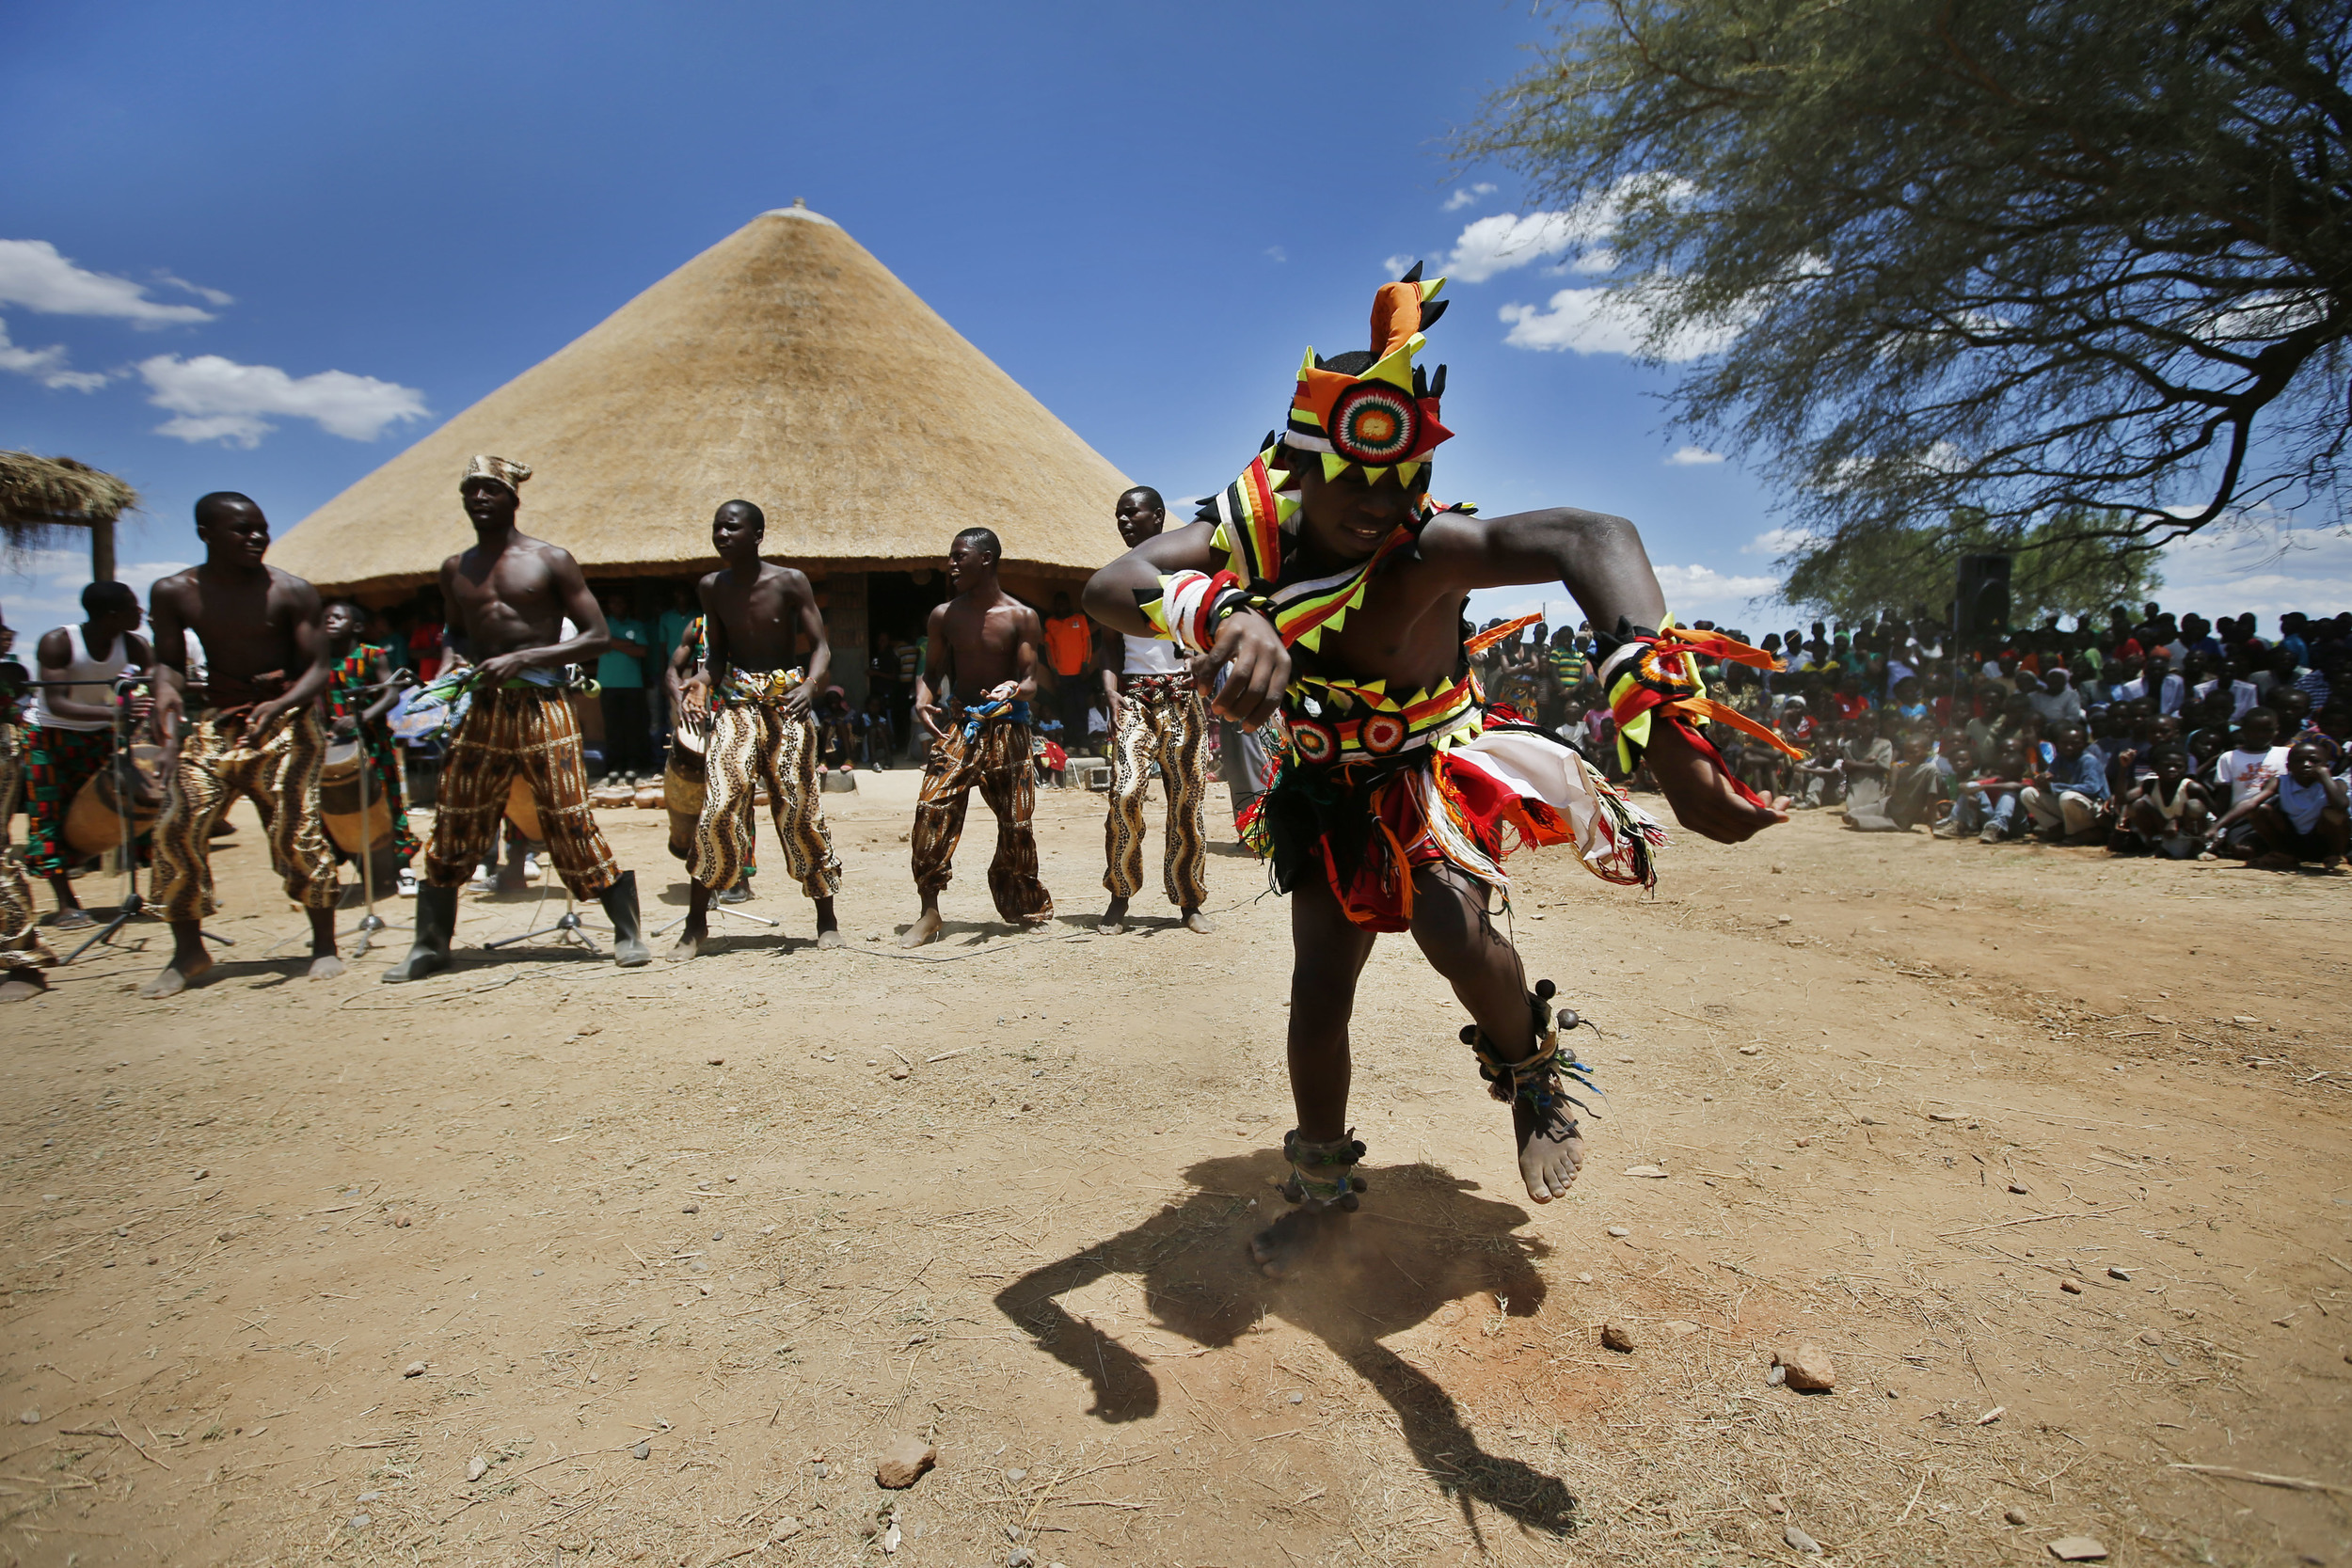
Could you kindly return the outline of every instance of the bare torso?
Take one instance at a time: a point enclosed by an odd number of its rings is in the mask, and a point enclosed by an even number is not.
[[[319,597],[308,581],[268,565],[253,573],[220,571],[201,563],[155,583],[151,598],[157,660],[185,678],[188,662],[185,637],[192,632],[202,642],[206,670],[203,701],[215,707],[235,707],[280,696],[311,662],[299,651],[296,626],[318,618]]]
[[[579,569],[568,550],[517,532],[503,547],[493,551],[480,545],[444,562],[439,581],[453,622],[466,638],[468,657],[478,664],[503,654],[544,647],[559,641],[566,603],[565,578],[579,578]]]
[[[945,645],[950,661],[941,673],[943,684],[952,679],[956,702],[968,705],[977,702],[983,693],[1008,681],[1025,684],[1019,695],[1025,699],[1034,693],[1025,687],[1031,677],[1037,646],[1042,641],[1042,625],[1033,610],[999,591],[984,598],[976,593],[960,595],[933,610],[930,629],[934,647]]]
[[[727,664],[755,673],[788,668],[798,661],[803,620],[816,616],[814,592],[806,576],[798,570],[763,562],[755,578],[743,582],[731,568],[706,575],[697,586],[701,605],[719,634],[712,639],[714,673],[722,656]]]

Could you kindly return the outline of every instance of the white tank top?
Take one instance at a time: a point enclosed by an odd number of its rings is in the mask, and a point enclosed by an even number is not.
[[[126,639],[119,636],[105,658],[93,657],[87,647],[83,625],[63,627],[75,657],[64,667],[64,677],[74,683],[71,689],[54,693],[46,688],[37,688],[31,711],[32,722],[38,726],[86,733],[110,730],[110,721],[59,717],[52,710],[49,699],[54,695],[71,701],[109,707],[115,700],[110,682],[131,665]],[[44,673],[36,671],[36,679],[43,678]]]
[[[1174,642],[1123,634],[1124,652],[1123,673],[1144,675],[1169,674],[1179,673],[1186,667]]]

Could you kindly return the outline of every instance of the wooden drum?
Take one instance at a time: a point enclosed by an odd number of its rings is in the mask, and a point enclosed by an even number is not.
[[[690,712],[681,714],[675,729],[662,781],[663,802],[669,814],[668,847],[675,857],[685,859],[689,855],[705,800],[707,784],[706,749],[708,732],[707,715]]]
[[[389,847],[392,837],[392,814],[379,779],[368,778],[366,810],[362,813],[362,776],[370,762],[358,738],[329,743],[319,780],[319,806],[323,824],[329,838],[341,850],[352,855]]]
[[[525,779],[517,775],[511,784],[505,809],[506,819],[525,841],[536,844],[545,841],[538,805],[535,796]]]
[[[118,756],[86,783],[69,807],[64,828],[66,841],[77,853],[87,856],[120,848],[124,814],[117,777],[125,760]],[[132,783],[129,814],[133,836],[147,833],[161,811],[159,778],[161,748],[148,743],[131,746],[128,761]]]

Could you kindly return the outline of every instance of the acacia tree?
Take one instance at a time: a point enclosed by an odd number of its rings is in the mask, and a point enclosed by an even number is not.
[[[1940,612],[1950,608],[1959,553],[1997,552],[2010,554],[2010,619],[2013,625],[2028,625],[2045,615],[2102,615],[2114,604],[2138,605],[2163,581],[2153,554],[2144,551],[2118,551],[2111,545],[2123,521],[2109,515],[2070,513],[2023,527],[1998,523],[1973,508],[1959,511],[1936,527],[1899,527],[1855,535],[1836,548],[1801,547],[1783,560],[1790,573],[1779,592],[1783,600],[1815,613],[1851,621],[1885,609],[1926,606]]]
[[[2352,330],[2352,96],[2344,87],[2350,0],[1611,0],[1580,10],[1455,145],[1460,158],[1507,162],[1546,203],[1604,215],[1617,306],[1641,312],[1654,361],[1685,356],[1693,341],[1725,345],[1690,366],[1669,399],[1677,423],[1749,455],[1792,497],[1819,540],[1807,557],[1968,506],[2010,531],[2067,512],[2119,546],[2141,551],[2253,505],[2333,501],[2348,422],[2345,335]]]

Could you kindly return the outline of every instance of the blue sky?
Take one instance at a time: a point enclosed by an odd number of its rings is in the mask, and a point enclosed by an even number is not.
[[[1370,293],[1392,258],[1422,257],[1455,277],[1430,358],[1452,365],[1437,492],[1496,512],[1562,501],[1626,514],[1639,523],[1678,612],[1769,626],[1745,601],[1771,587],[1771,498],[1748,474],[1666,429],[1653,395],[1670,373],[1632,364],[1623,325],[1594,314],[1577,245],[1595,235],[1576,215],[1532,213],[1506,171],[1451,169],[1443,143],[1543,30],[1524,5],[133,5],[99,3],[0,12],[0,142],[11,149],[0,230],[0,445],[73,455],[128,477],[148,498],[120,548],[131,579],[194,557],[189,503],[215,487],[254,495],[281,531],[416,437],[550,353],[755,214],[800,197],[844,227],[980,348],[1126,472],[1179,495],[1224,483],[1279,414],[1301,347],[1360,347]],[[21,631],[65,620],[84,573],[70,551],[0,577],[0,605]],[[2315,572],[2352,586],[2352,559],[2326,541],[2279,589],[2308,594]]]

